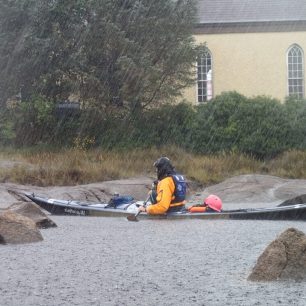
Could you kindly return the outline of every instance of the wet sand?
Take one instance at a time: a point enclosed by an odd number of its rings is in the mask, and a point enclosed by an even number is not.
[[[282,281],[267,283],[254,283],[246,280],[258,257],[269,243],[288,227],[294,227],[306,233],[306,223],[293,221],[183,220],[144,220],[137,223],[129,222],[123,218],[92,218],[51,216],[59,228],[41,230],[45,241],[33,244],[0,246],[1,256],[0,271],[0,305],[112,305],[244,305],[305,305],[306,295],[304,282]]]

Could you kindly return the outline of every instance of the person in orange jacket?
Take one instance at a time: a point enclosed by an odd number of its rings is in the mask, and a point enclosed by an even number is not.
[[[184,177],[176,172],[170,161],[168,157],[161,157],[153,164],[156,169],[157,173],[156,190],[153,189],[151,195],[151,203],[153,204],[146,207],[142,206],[139,207],[139,210],[143,212],[154,215],[163,214],[169,212],[179,211],[185,208],[186,188],[186,183]]]

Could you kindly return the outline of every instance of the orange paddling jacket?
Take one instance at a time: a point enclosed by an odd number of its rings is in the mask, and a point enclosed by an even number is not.
[[[158,182],[157,187],[157,191],[156,204],[147,206],[146,210],[148,214],[156,215],[157,214],[164,214],[170,209],[174,207],[177,208],[184,206],[185,202],[186,201],[175,202],[175,184],[173,179],[170,175]]]

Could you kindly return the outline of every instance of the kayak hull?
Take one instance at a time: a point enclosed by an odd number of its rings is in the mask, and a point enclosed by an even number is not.
[[[282,206],[263,208],[257,208],[230,210],[218,212],[189,213],[188,211],[167,213],[163,215],[149,215],[145,213],[141,213],[137,218],[142,219],[236,219],[241,220],[245,219],[266,220],[306,220],[306,204],[297,204],[295,205]],[[99,217],[126,217],[135,213],[130,210],[130,205],[125,205],[124,208],[109,208],[107,203],[92,203],[76,201],[59,200],[41,197],[33,194],[26,194],[27,197],[43,209],[54,215],[88,216]]]

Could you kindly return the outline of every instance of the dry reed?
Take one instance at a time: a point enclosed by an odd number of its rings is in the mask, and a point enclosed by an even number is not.
[[[235,153],[206,156],[193,154],[176,147],[158,148],[114,151],[97,149],[88,150],[70,149],[51,152],[46,150],[37,152],[33,151],[21,151],[6,150],[0,152],[0,182],[11,182],[43,186],[60,185],[64,186],[80,184],[139,176],[149,176],[153,178],[155,174],[152,163],[160,156],[169,156],[178,171],[186,175],[188,179],[206,186],[220,182],[227,178],[237,175],[255,173],[275,175],[280,177],[306,179],[306,151],[288,151],[274,159],[266,161],[260,161],[244,155]]]

